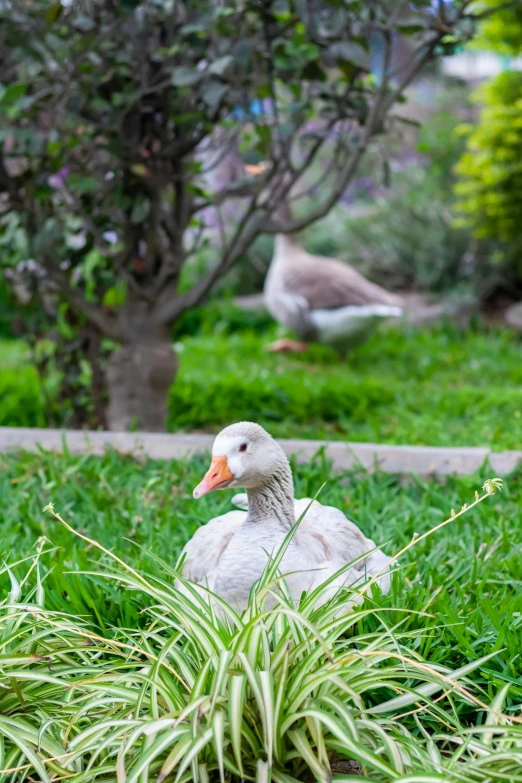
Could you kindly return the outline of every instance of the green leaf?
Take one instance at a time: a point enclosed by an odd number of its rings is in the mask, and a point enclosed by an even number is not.
[[[95,21],[91,18],[85,15],[81,15],[74,18],[74,27],[84,32],[88,32],[94,29],[96,25]]]
[[[230,733],[234,757],[242,778],[244,777],[241,732],[243,721],[243,714],[245,702],[246,678],[244,674],[234,673],[230,679],[229,688],[229,712],[228,716],[230,725]]]
[[[212,726],[214,746],[217,760],[221,783],[224,783],[225,779],[224,766],[224,757],[223,753],[224,747],[224,739],[225,717],[223,710],[216,710],[212,718]]]
[[[192,86],[201,81],[203,74],[198,70],[186,67],[178,67],[173,71],[171,79],[173,85],[180,87],[185,87]]]
[[[117,285],[110,288],[105,292],[103,299],[103,305],[110,308],[116,308],[121,306],[125,303],[127,295],[127,286],[125,282],[122,282]]]
[[[206,33],[205,26],[202,24],[193,23],[185,25],[181,28],[181,32],[185,35],[196,35],[199,37],[205,37]]]
[[[327,78],[325,71],[322,69],[317,61],[311,61],[305,65],[303,71],[303,75],[307,80],[314,81],[319,81],[324,82]]]
[[[84,257],[82,265],[82,274],[85,280],[92,279],[96,269],[105,266],[105,259],[98,249],[94,248]]]
[[[18,602],[21,595],[21,587],[19,583],[9,567],[10,566],[4,565],[8,573],[10,581],[11,589],[8,596],[9,603],[13,604]]]
[[[323,783],[329,783],[330,778],[330,774],[329,770],[323,768],[316,757],[311,747],[305,732],[301,729],[288,731],[288,735],[301,756],[306,762],[315,775],[317,779]]]
[[[216,60],[209,66],[208,71],[213,74],[223,76],[235,60],[232,55],[226,55],[221,57]]]
[[[183,758],[179,764],[175,781],[175,783],[179,782],[184,772],[190,764],[211,740],[213,736],[213,728],[208,728],[201,736],[194,738],[190,746],[185,749]]]
[[[52,24],[56,21],[62,12],[63,8],[61,2],[57,2],[48,9],[45,14],[46,21]]]
[[[190,735],[185,727],[179,726],[160,736],[154,741],[150,747],[146,747],[138,757],[136,763],[131,769],[128,774],[127,783],[135,783],[143,772],[148,770],[149,766],[156,758],[160,754],[174,743],[176,743],[171,751],[164,764],[162,771],[157,780],[163,780],[183,757],[191,743],[191,739]],[[147,778],[152,779],[148,774]],[[164,768],[165,774],[162,773]]]
[[[68,176],[67,183],[68,187],[75,192],[81,194],[90,192],[98,188],[99,183],[97,179],[93,177],[82,175],[77,173],[73,173]]]
[[[358,67],[365,70],[369,70],[369,54],[361,45],[355,42],[340,41],[331,45],[328,50],[329,54],[337,60],[349,62]]]
[[[215,110],[218,106],[228,91],[228,86],[217,81],[213,81],[204,85],[202,91],[202,97],[204,101],[210,109]]]
[[[59,141],[49,141],[47,145],[47,152],[50,157],[56,157],[60,152],[62,148],[62,143]]]
[[[265,124],[263,125],[255,125],[255,132],[258,137],[259,141],[256,147],[262,152],[266,153],[271,149],[272,134],[271,127]]]
[[[149,213],[150,209],[150,200],[144,197],[140,197],[135,200],[132,210],[131,215],[131,223],[138,224],[143,222]]]
[[[269,84],[261,84],[258,89],[257,92],[257,97],[261,99],[263,99],[270,98],[272,93],[271,89]]]
[[[143,177],[147,176],[148,172],[148,171],[147,167],[143,164],[135,164],[131,165],[130,169],[136,176]]]
[[[19,83],[17,84],[13,84],[6,88],[0,98],[0,104],[9,107],[13,106],[16,102],[26,94],[28,84],[24,83]]]
[[[374,706],[368,708],[369,712],[376,714],[386,713],[385,712],[402,710],[407,706],[419,701],[423,697],[428,697],[440,690],[449,689],[448,683],[441,678],[437,678],[434,674],[434,681],[418,687],[412,692],[408,692]],[[477,660],[474,660],[459,669],[449,672],[444,672],[446,677],[450,677],[452,681],[458,681],[482,665],[485,661],[489,660],[497,655],[497,650]]]

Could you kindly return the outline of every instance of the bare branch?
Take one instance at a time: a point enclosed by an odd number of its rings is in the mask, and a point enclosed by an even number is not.
[[[199,173],[204,176],[210,173],[221,165],[232,151],[236,149],[238,135],[235,131],[230,134],[230,137],[219,146],[217,153],[214,159],[210,161],[207,167],[203,167]],[[210,139],[208,143],[210,144]]]
[[[166,303],[157,310],[156,317],[160,323],[166,324],[177,319],[185,310],[198,304],[205,296],[217,280],[227,272],[240,255],[244,252],[259,234],[263,219],[259,219],[246,231],[247,227],[257,208],[257,198],[254,198],[242,217],[227,247],[222,253],[221,258],[217,264],[187,292],[181,296]]]
[[[189,137],[185,136],[172,142],[164,147],[161,151],[159,157],[166,159],[173,160],[180,159],[192,153],[209,134],[209,128],[205,125],[195,136]]]
[[[17,210],[23,203],[23,199],[20,194],[15,179],[9,175],[4,159],[3,154],[0,153],[0,186],[6,193],[9,199],[10,205],[10,209]]]
[[[476,21],[486,18],[502,10],[506,10],[510,8],[515,8],[516,4],[515,0],[507,0],[507,2],[500,3],[499,5],[492,8],[486,9],[479,13],[473,13],[468,16]]]
[[[275,191],[280,187],[278,183],[282,183],[282,189],[278,192],[272,193],[262,207],[258,203],[258,199],[261,192],[254,197],[239,222],[234,233],[216,265],[188,291],[180,297],[167,302],[158,309],[156,316],[161,323],[168,323],[175,320],[187,309],[200,303],[213,286],[215,282],[228,272],[236,261],[262,232],[266,230],[267,220],[281,205],[285,203],[290,190],[308,168],[325,141],[325,137],[320,137],[312,147],[305,159],[304,163],[299,167],[291,178],[285,184],[284,172],[279,172],[277,166],[272,167],[268,172],[263,184],[265,188],[269,180],[275,180]],[[336,122],[332,121],[327,126],[330,130]]]
[[[216,207],[222,204],[227,200],[233,198],[240,198],[258,195],[263,188],[264,184],[261,178],[250,178],[245,173],[245,179],[231,183],[230,185],[223,187],[220,191],[213,194],[211,198],[205,201],[200,201],[196,203],[192,209],[191,214],[194,215],[203,210],[212,207]]]
[[[290,222],[283,226],[267,226],[267,233],[292,233],[300,231],[319,219],[325,216],[342,195],[355,172],[371,138],[379,126],[388,109],[399,97],[432,54],[433,50],[443,35],[439,34],[427,45],[423,46],[424,52],[417,57],[400,84],[387,98],[382,85],[366,124],[365,129],[351,157],[346,166],[339,176],[327,199],[319,206],[304,217]]]
[[[142,100],[142,98],[166,89],[172,85],[172,80],[170,78],[160,82],[160,83],[141,88],[137,95],[128,104],[123,111],[119,121],[121,126],[130,111],[132,111],[136,105]]]

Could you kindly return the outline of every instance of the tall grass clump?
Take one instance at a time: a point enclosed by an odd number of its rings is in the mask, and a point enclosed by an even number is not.
[[[369,592],[370,582],[323,602],[328,584],[303,597],[296,608],[278,574],[279,552],[252,590],[248,609],[241,616],[214,595],[212,601],[157,557],[165,577],[137,571],[99,543],[74,530],[56,514],[71,532],[102,551],[104,559],[90,574],[78,574],[76,579],[110,579],[132,596],[144,620],[139,628],[112,628],[101,631],[93,622],[67,613],[47,610],[43,541],[20,583],[6,565],[12,588],[0,611],[0,774],[3,780],[139,783],[171,781],[203,783],[250,780],[282,783],[375,780],[408,783],[522,780],[522,720],[504,713],[509,683],[490,701],[466,677],[493,655],[484,656],[456,670],[428,661],[409,644],[412,632],[388,621],[389,612],[373,604],[371,598],[352,612],[345,605]],[[476,707],[477,725],[466,725],[460,717],[462,703]],[[490,481],[472,506],[493,493],[496,484]],[[438,529],[469,509],[464,508],[432,530]],[[371,615],[378,630],[369,631],[367,620]]]

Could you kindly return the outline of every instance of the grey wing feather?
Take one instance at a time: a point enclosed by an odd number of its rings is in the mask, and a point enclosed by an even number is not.
[[[214,518],[198,529],[190,540],[185,546],[182,552],[185,557],[182,568],[182,576],[193,582],[201,584],[208,584],[209,589],[213,589],[214,574],[217,568],[220,559],[234,535],[246,517],[246,512],[237,510],[229,512],[221,516]]]
[[[285,271],[285,285],[287,289],[305,298],[308,302],[311,309],[333,309],[351,305],[360,306],[375,304],[399,305],[401,301],[398,297],[379,286],[369,281],[357,271],[345,264],[335,259],[314,257],[313,261],[300,255],[298,265],[294,268],[289,266]]]

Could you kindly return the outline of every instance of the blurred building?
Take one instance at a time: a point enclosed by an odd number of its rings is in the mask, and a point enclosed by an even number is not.
[[[522,70],[522,57],[514,58],[500,55],[493,52],[465,50],[455,55],[443,58],[442,63],[442,72],[446,75],[460,78],[470,83],[478,82],[495,76],[504,71],[511,70]]]

